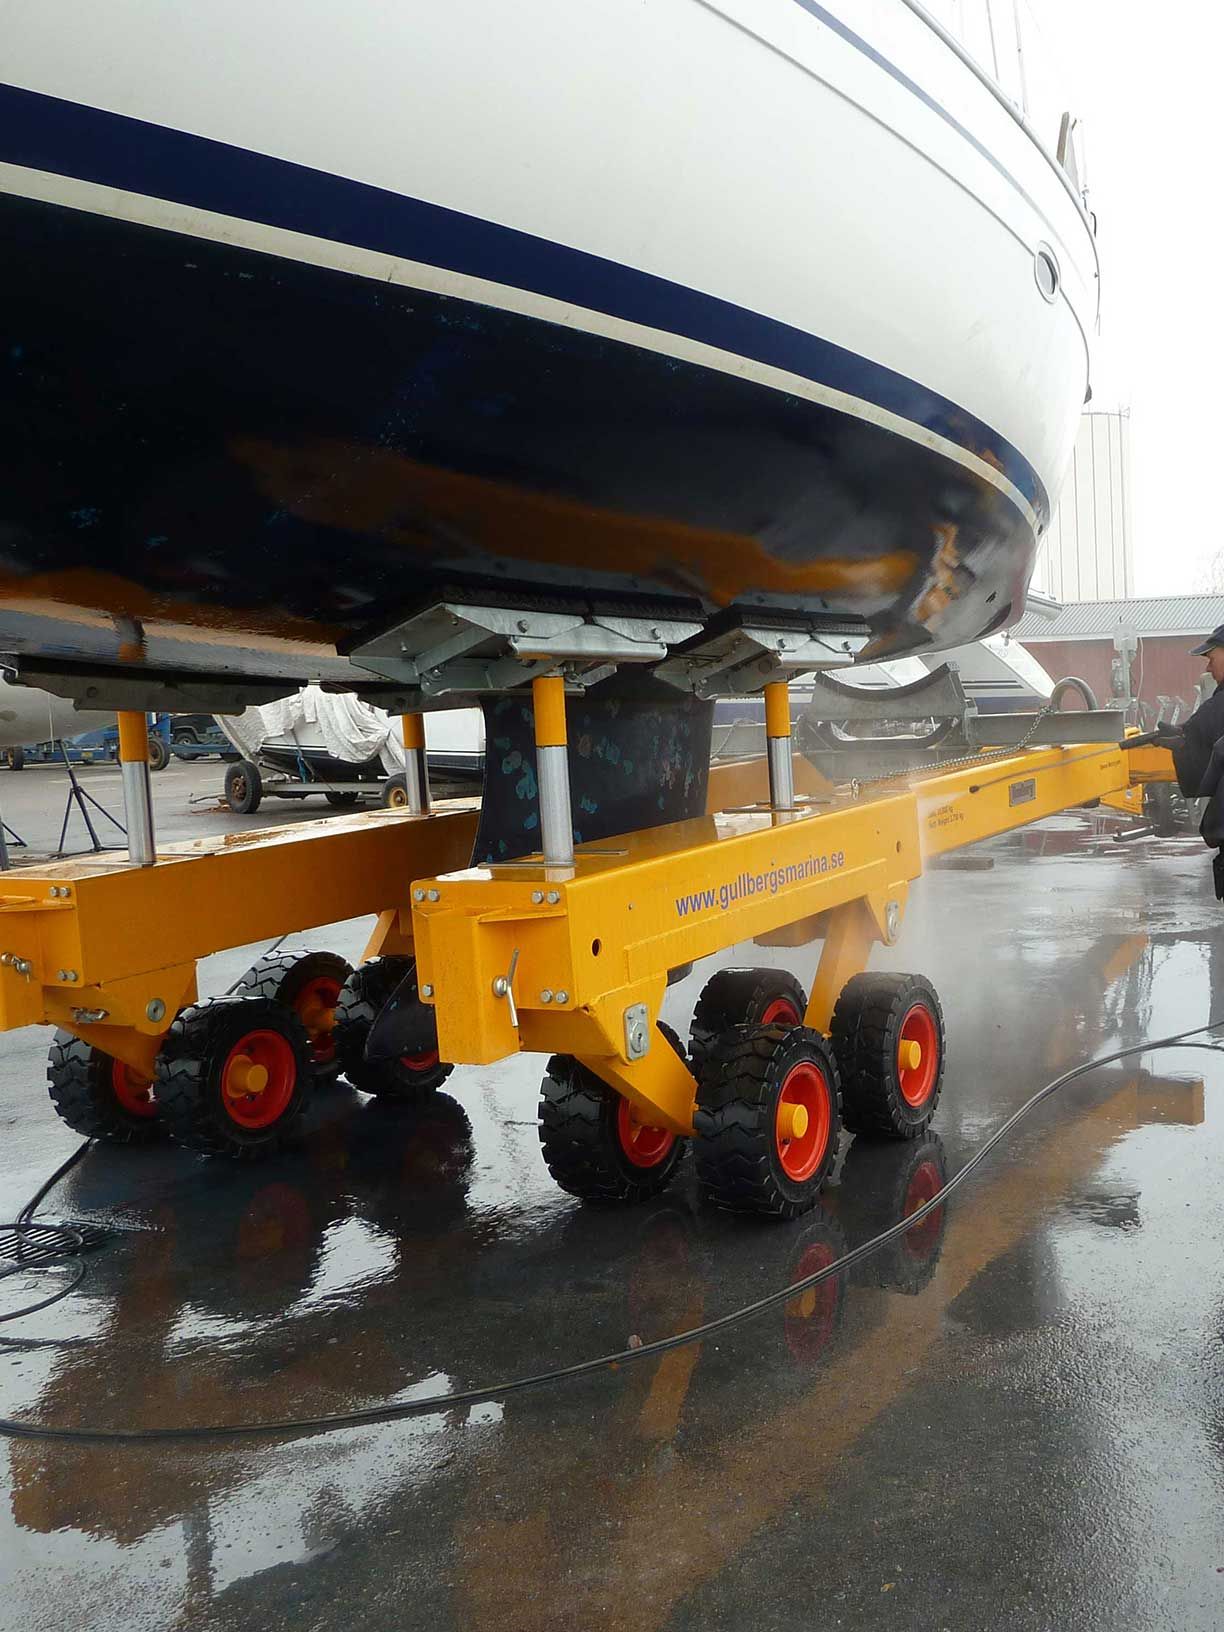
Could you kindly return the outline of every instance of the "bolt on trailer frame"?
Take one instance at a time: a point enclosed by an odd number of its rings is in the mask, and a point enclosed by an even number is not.
[[[159,849],[154,841],[143,715],[120,716],[130,855],[19,867],[0,880],[0,1029],[45,1022],[59,1027],[75,1105],[117,1092],[141,1116],[162,1105],[173,1133],[195,1148],[253,1155],[301,1105],[312,1056],[337,1024],[361,1021],[357,1065],[378,1010],[367,987],[359,1004],[314,978],[289,1002],[290,981],[197,1005],[196,962],[210,953],[369,913],[379,916],[363,961],[395,973],[377,989],[380,1003],[394,989],[417,1029],[398,1063],[424,1062],[420,1083],[437,1086],[437,1064],[488,1064],[524,1050],[554,1053],[545,1084],[545,1158],[566,1188],[605,1199],[633,1199],[666,1182],[683,1142],[693,1137],[706,1191],[723,1204],[786,1215],[809,1205],[835,1154],[839,1123],[909,1137],[930,1122],[943,1072],[943,1027],[937,997],[922,978],[866,975],[872,944],[898,940],[910,885],[931,856],[1096,800],[1132,809],[1135,788],[1174,778],[1167,750],[1083,741],[1090,717],[1066,716],[1074,744],[1007,749],[868,784],[830,782],[792,752],[787,680],[766,680],[766,759],[712,771],[708,815],[587,845],[573,844],[566,755],[565,680],[542,658],[532,679],[543,852],[520,861],[468,868],[477,813],[473,803],[430,806],[418,721],[406,721],[411,807]],[[691,1053],[667,1044],[657,1022],[670,972],[749,939],[777,946],[824,941],[812,988],[760,989],[716,975],[697,1007]]]

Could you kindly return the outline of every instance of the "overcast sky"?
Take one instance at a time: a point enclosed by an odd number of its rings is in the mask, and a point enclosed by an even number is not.
[[[1205,490],[1224,462],[1214,439],[1220,391],[1213,372],[1224,347],[1224,293],[1221,263],[1224,217],[1219,159],[1223,151],[1224,89],[1219,76],[1224,10],[1215,0],[1167,0],[1159,7],[1128,0],[1023,0],[1070,95],[1070,105],[1085,121],[1090,205],[1098,214],[1102,277],[1102,319],[1094,371],[1094,407],[1130,407],[1137,593],[1175,593],[1206,587],[1206,563],[1224,547],[1224,531]]]

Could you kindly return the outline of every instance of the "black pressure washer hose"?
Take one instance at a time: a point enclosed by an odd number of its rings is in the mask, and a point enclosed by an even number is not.
[[[80,1162],[93,1143],[88,1137],[44,1182],[21,1210],[12,1224],[0,1224],[0,1229],[11,1230],[20,1242],[22,1235],[37,1233],[41,1227],[33,1223],[34,1213],[43,1200],[68,1172]],[[45,1309],[64,1298],[81,1284],[87,1272],[87,1262],[76,1256],[74,1277],[45,1297],[0,1315],[0,1323],[5,1323]],[[63,1238],[70,1252],[58,1254],[51,1262],[62,1263],[79,1254],[85,1247],[85,1233],[71,1225],[55,1225],[55,1233]],[[40,1256],[31,1261],[23,1259],[19,1250],[14,1261],[0,1269],[0,1279],[34,1269],[50,1267],[48,1261]]]
[[[301,1436],[405,1419],[498,1400],[534,1388],[553,1385],[638,1362],[705,1339],[754,1318],[862,1262],[904,1234],[946,1203],[947,1199],[1031,1111],[1057,1091],[1093,1070],[1139,1055],[1187,1044],[1188,1040],[1224,1028],[1223,1018],[1166,1038],[1133,1045],[1076,1066],[1042,1087],[1010,1115],[942,1189],[908,1216],[822,1268],[759,1299],[702,1324],[653,1341],[546,1371],[475,1388],[312,1417],[247,1423],[126,1429],[56,1427],[15,1419],[0,1418],[0,1436],[82,1444],[138,1444],[154,1442],[191,1442],[276,1435]],[[1193,1047],[1221,1053],[1219,1044],[1188,1043]],[[83,1155],[83,1146],[61,1172]],[[41,1198],[55,1181],[53,1177],[39,1194]]]

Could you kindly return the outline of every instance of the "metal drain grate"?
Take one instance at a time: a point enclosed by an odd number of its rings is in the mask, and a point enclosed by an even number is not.
[[[94,1226],[32,1222],[22,1227],[11,1225],[0,1226],[0,1276],[14,1273],[19,1269],[35,1268],[78,1256],[82,1252],[102,1245],[106,1238],[105,1233]]]

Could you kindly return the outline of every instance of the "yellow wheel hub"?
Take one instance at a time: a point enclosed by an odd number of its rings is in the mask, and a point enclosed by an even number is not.
[[[777,1125],[780,1137],[784,1139],[802,1139],[806,1133],[809,1125],[809,1112],[804,1105],[796,1103],[782,1103],[778,1109]]]
[[[299,1010],[299,1016],[311,1036],[328,1033],[335,1029],[335,1009],[317,998]]]
[[[229,1098],[253,1097],[263,1092],[268,1085],[269,1075],[267,1068],[245,1055],[238,1055],[230,1063],[225,1080],[225,1092]]]
[[[899,1044],[898,1055],[898,1064],[900,1069],[916,1071],[921,1066],[923,1055],[920,1043],[912,1040],[904,1040]]]

